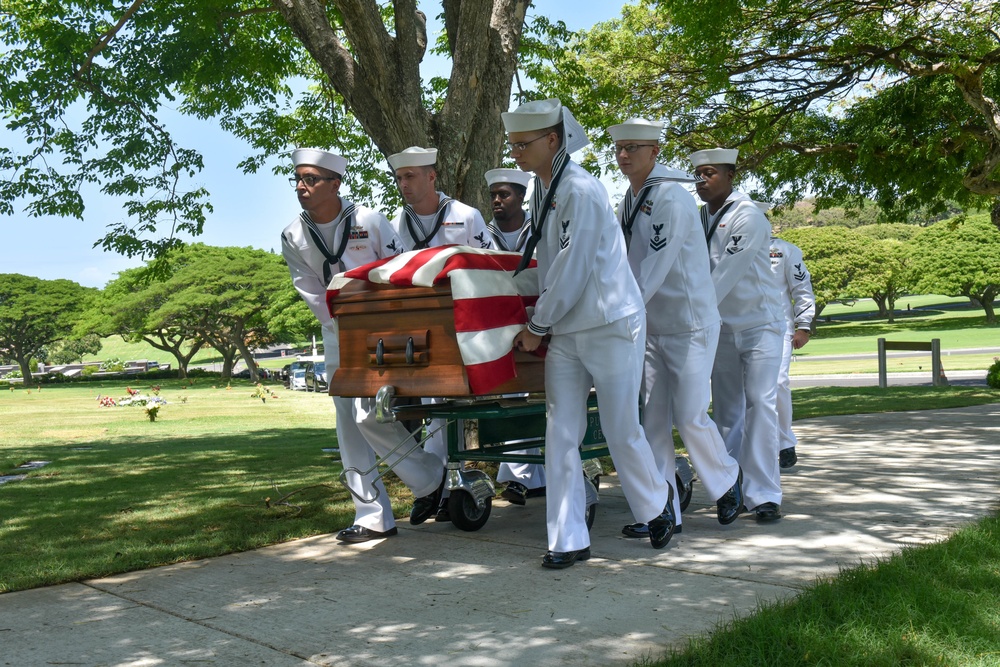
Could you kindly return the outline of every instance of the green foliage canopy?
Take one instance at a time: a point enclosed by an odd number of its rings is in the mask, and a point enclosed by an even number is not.
[[[839,202],[854,206],[873,199],[890,221],[924,207],[932,214],[950,206],[994,208],[993,223],[1000,225],[1000,179],[997,168],[1000,163],[1000,86],[996,4],[964,1],[864,3],[821,0],[814,2],[771,2],[763,0],[644,0],[623,8],[621,18],[593,27],[555,57],[552,67],[538,75],[543,91],[572,99],[580,120],[597,131],[632,115],[668,120],[663,154],[683,168],[690,150],[716,146],[740,147],[742,167],[754,175],[755,198],[789,203],[815,193],[820,209]]]
[[[924,230],[913,239],[913,269],[916,279],[915,290],[954,296],[965,296],[980,304],[985,311],[987,324],[997,324],[997,319],[993,303],[1000,294],[1000,232],[984,214],[938,223]]]
[[[388,5],[369,0],[304,0],[249,3],[242,0],[133,0],[119,3],[91,0],[48,2],[4,0],[0,14],[0,112],[8,129],[23,137],[26,148],[0,147],[0,215],[13,215],[16,202],[26,201],[28,215],[82,216],[85,204],[80,188],[89,183],[122,200],[125,219],[112,222],[100,246],[130,256],[159,257],[179,245],[178,234],[200,235],[211,208],[209,193],[194,180],[204,163],[197,148],[178,145],[163,120],[166,109],[219,121],[221,127],[249,141],[256,153],[240,165],[249,172],[282,155],[280,169],[288,169],[287,150],[298,145],[327,146],[351,159],[346,181],[361,200],[395,191],[383,157],[413,145],[439,147],[439,187],[485,209],[484,172],[500,163],[503,142],[500,112],[507,109],[528,2],[517,0],[475,2],[441,0],[445,50],[452,63],[450,77],[434,93],[421,85],[420,66],[428,45],[426,19],[414,0],[398,0]]]
[[[31,383],[30,360],[46,347],[69,335],[77,319],[94,291],[69,280],[47,280],[16,274],[0,274],[0,357],[11,359],[18,363],[25,383]]]

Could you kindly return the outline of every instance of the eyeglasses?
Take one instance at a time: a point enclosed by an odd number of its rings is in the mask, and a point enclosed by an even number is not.
[[[547,137],[550,133],[547,133],[525,142],[519,142],[515,143],[507,142],[507,145],[510,151],[514,151],[521,152],[525,150],[528,145],[543,138]]]
[[[657,145],[655,144],[638,144],[630,143],[632,144],[619,145],[615,145],[615,150],[616,154],[621,152],[623,149],[627,154],[632,154],[639,150],[640,148],[645,147],[652,147]]]
[[[288,181],[293,188],[296,188],[300,181],[310,188],[314,187],[318,182],[323,181],[340,180],[336,177],[322,177],[309,174],[302,176],[296,174],[295,176],[289,177]]]

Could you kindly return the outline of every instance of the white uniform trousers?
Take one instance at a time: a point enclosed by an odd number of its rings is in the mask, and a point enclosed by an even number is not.
[[[781,366],[778,378],[776,402],[779,440],[779,451],[797,446],[797,439],[792,428],[792,407],[789,372],[793,349],[792,344],[793,332],[786,332],[783,339]]]
[[[433,419],[426,425],[426,431],[430,434],[425,440],[423,446],[424,450],[432,454],[440,460],[442,467],[447,465],[448,457],[447,432],[448,428],[447,419]],[[421,404],[438,404],[446,402],[445,398],[421,398]],[[457,426],[459,437],[463,437],[464,425],[462,420],[458,420]],[[441,499],[449,498],[451,492],[447,489],[443,489]]]
[[[530,490],[546,486],[545,471],[543,464],[524,463],[502,462],[499,467],[497,478],[497,483],[515,481],[523,485]],[[525,454],[536,455],[540,453],[539,447],[525,450],[512,451],[511,454]]]
[[[419,448],[404,458],[400,458],[408,446],[386,459],[388,452],[409,436],[401,423],[379,424],[375,417],[374,399],[334,397],[337,431],[341,460],[345,469],[354,468],[363,472],[373,467],[376,461],[376,453],[388,464],[398,461],[392,471],[408,486],[416,498],[434,493],[443,478],[443,468],[437,457]],[[378,488],[378,498],[372,502],[363,502],[351,494],[355,505],[355,524],[381,532],[387,531],[395,525],[390,498],[381,480],[373,483],[376,472],[363,476],[349,471],[347,481],[353,490],[366,499],[371,499]]]
[[[710,379],[719,337],[720,325],[716,324],[696,331],[665,335],[647,335],[645,361],[643,426],[659,469],[669,483],[675,485],[675,453],[672,429],[675,425],[696,471],[710,498],[718,499],[736,483],[739,471],[738,462],[729,453],[716,425],[708,416],[710,397]],[[679,498],[675,487],[675,510],[680,526]]]
[[[784,323],[775,322],[739,332],[721,332],[712,377],[713,416],[728,450],[739,463],[744,473],[743,490],[747,508],[751,509],[765,502],[781,503],[780,473],[778,463],[778,446],[776,396]]]
[[[596,390],[602,428],[625,495],[636,521],[647,522],[663,512],[669,488],[656,467],[652,452],[639,421],[638,405],[645,340],[645,318],[641,313],[602,326],[573,333],[553,335],[545,359],[545,379],[547,420],[545,454],[547,480],[546,513],[549,551],[562,552],[580,550],[591,545],[585,518],[586,492],[579,447],[585,435],[587,422],[586,403],[592,385]]]

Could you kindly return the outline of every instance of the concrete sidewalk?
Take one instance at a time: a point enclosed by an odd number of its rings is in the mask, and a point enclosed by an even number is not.
[[[746,516],[727,528],[716,523],[714,505],[698,484],[683,529],[663,551],[653,551],[647,542],[620,537],[620,527],[633,520],[615,480],[605,478],[592,539],[593,559],[560,572],[539,567],[545,549],[544,500],[534,498],[521,508],[497,499],[489,522],[479,532],[463,533],[449,524],[401,525],[399,537],[359,545],[343,546],[327,535],[250,552],[73,584],[0,595],[0,665],[63,665],[436,665],[483,667],[514,665],[628,665],[755,609],[759,602],[790,598],[819,577],[835,577],[839,569],[886,556],[905,546],[935,541],[995,509],[1000,492],[1000,404],[951,410],[835,417],[797,422],[800,464],[784,474],[784,520],[763,526]]]

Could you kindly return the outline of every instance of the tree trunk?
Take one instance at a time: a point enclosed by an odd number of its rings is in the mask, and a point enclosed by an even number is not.
[[[994,286],[990,286],[982,295],[981,304],[986,314],[986,323],[992,325],[997,323],[996,314],[994,308],[993,303],[997,296],[998,292],[998,288]]]
[[[891,315],[887,310],[886,305],[887,295],[880,293],[876,293],[871,296],[878,308],[878,317],[888,317]]]
[[[500,113],[509,109],[511,89],[528,1],[520,0],[493,0],[486,2],[444,0],[445,26],[454,62],[442,109],[433,114],[424,107],[419,68],[427,43],[425,16],[416,9],[415,0],[394,0],[394,34],[388,33],[376,3],[347,0],[330,0],[342,16],[342,25],[331,25],[325,3],[318,0],[271,0],[378,148],[387,156],[414,145],[438,147],[438,189],[480,210],[488,211],[484,172],[501,165],[504,134]],[[348,51],[340,37],[341,30],[351,47]]]
[[[178,379],[187,379],[187,369],[190,361],[205,343],[202,341],[195,341],[189,350],[186,354],[180,351],[187,339],[172,341],[168,341],[164,334],[158,334],[158,340],[148,336],[143,336],[142,339],[154,347],[171,354],[177,362],[178,368]]]
[[[259,381],[259,375],[257,370],[257,366],[254,360],[252,352],[243,340],[239,338],[233,341],[243,360],[246,364],[250,372],[250,380],[255,383]]]
[[[895,307],[896,297],[887,294],[887,300],[888,304],[887,311],[888,311],[887,318],[887,323],[894,323]]]
[[[994,201],[994,205],[991,210],[991,221],[998,230],[1000,230],[1000,197],[997,197]]]
[[[22,356],[19,356],[15,358],[20,368],[22,375],[23,386],[28,387],[32,380],[32,375],[30,369],[30,359]]]

